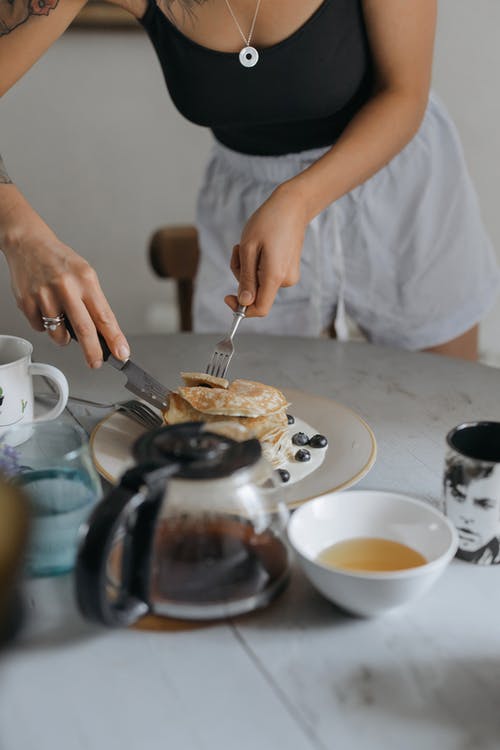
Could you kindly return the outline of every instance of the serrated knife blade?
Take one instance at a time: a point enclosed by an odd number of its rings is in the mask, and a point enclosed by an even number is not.
[[[117,360],[111,355],[108,356],[107,362],[116,369],[125,374],[126,378],[125,388],[159,409],[163,409],[168,407],[168,399],[171,391],[154,378],[147,372],[136,364],[131,360],[124,362]]]
[[[123,361],[117,359],[112,355],[106,342],[100,333],[98,335],[103,354],[103,361],[125,374],[126,380],[124,387],[136,395],[159,409],[168,408],[169,396],[172,391],[158,381],[131,360]],[[70,322],[66,317],[65,324],[67,329],[72,339],[77,340],[76,334]]]

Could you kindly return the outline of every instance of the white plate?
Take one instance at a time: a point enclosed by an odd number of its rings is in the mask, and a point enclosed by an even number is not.
[[[325,435],[329,442],[328,449],[310,449],[312,457],[308,463],[289,462],[286,467],[291,473],[290,483],[284,484],[287,504],[292,508],[320,494],[350,487],[359,481],[374,464],[376,457],[376,443],[374,434],[365,421],[354,411],[332,400],[293,389],[282,389],[290,403],[289,412],[295,416],[296,423],[290,426],[291,434],[302,430],[310,435],[317,433]],[[123,414],[115,412],[98,423],[91,436],[91,452],[98,472],[111,483],[116,483],[123,472],[134,464],[130,448],[145,429]]]

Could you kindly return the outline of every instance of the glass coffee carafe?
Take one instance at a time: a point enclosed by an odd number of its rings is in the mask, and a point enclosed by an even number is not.
[[[289,554],[285,536],[288,513],[270,467],[262,458],[260,445],[257,439],[238,441],[217,433],[201,423],[188,423],[161,428],[142,437],[133,449],[139,465],[125,473],[119,484],[94,510],[81,537],[75,572],[77,600],[83,616],[110,625],[129,625],[147,613],[187,619],[210,619],[238,615],[266,605],[286,586],[289,570]]]

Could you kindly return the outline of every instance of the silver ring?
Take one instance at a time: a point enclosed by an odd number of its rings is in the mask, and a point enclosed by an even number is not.
[[[55,331],[58,327],[64,323],[65,317],[63,313],[55,317],[46,316],[42,315],[43,326],[46,330]]]

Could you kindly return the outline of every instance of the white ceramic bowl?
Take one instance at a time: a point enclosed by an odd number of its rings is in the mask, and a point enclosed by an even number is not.
[[[457,550],[457,532],[445,516],[423,501],[401,494],[368,490],[329,493],[307,502],[294,512],[288,526],[289,540],[305,573],[315,588],[331,601],[353,614],[370,617],[401,606],[421,595],[435,582]],[[420,566],[398,571],[370,572],[347,571],[322,565],[316,559],[320,552],[334,543],[353,537],[377,537],[402,543],[421,553],[429,562]]]

